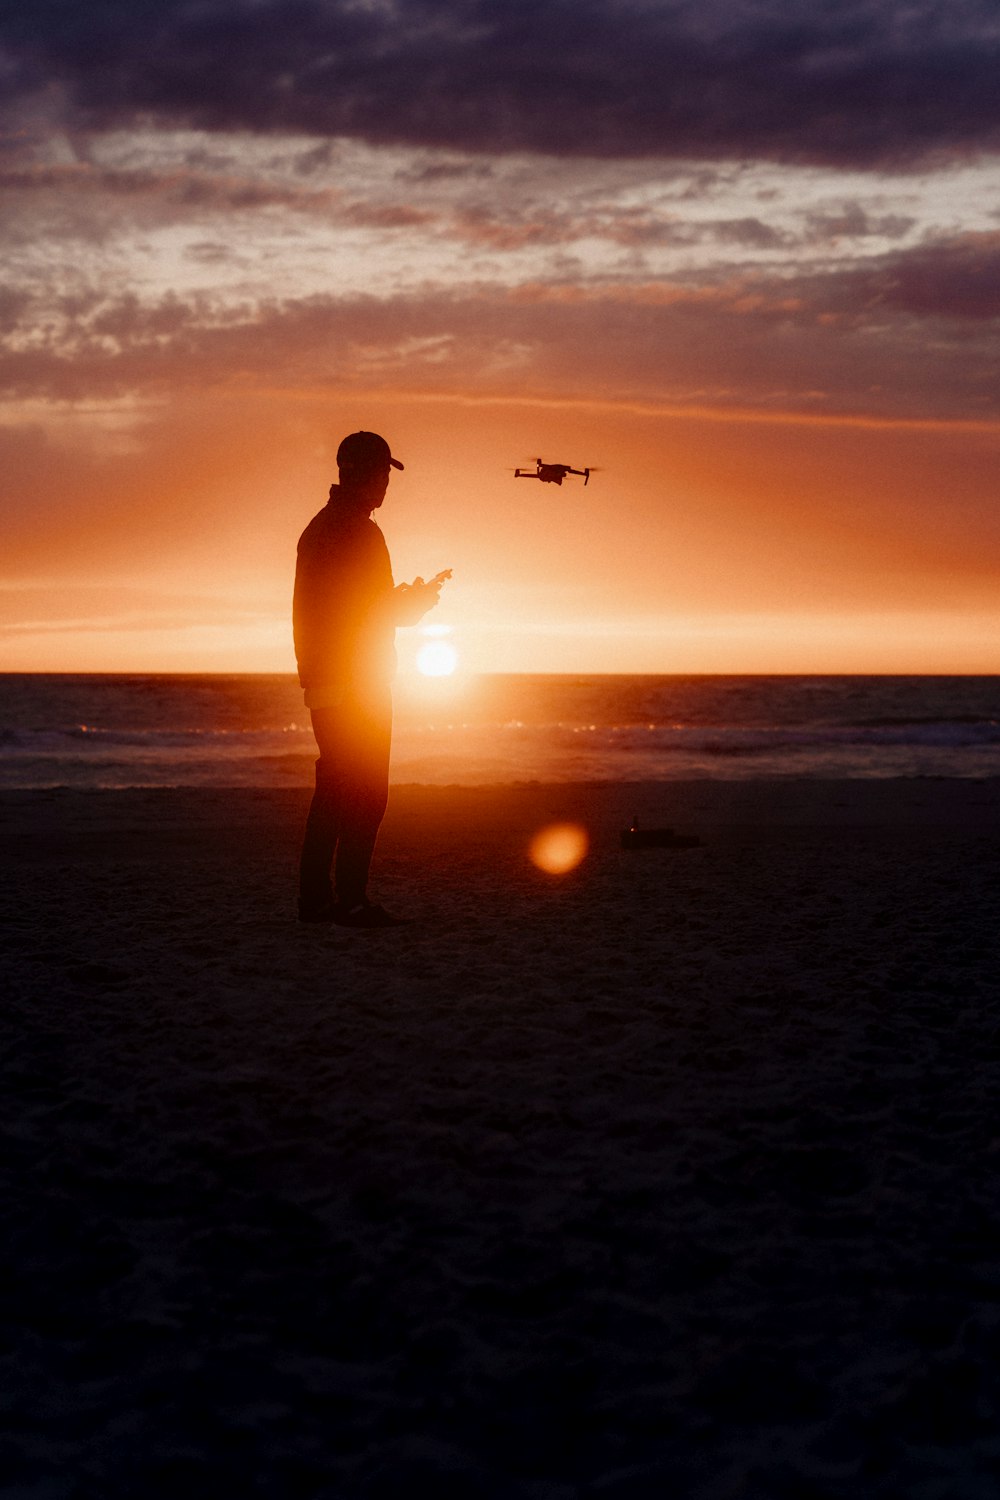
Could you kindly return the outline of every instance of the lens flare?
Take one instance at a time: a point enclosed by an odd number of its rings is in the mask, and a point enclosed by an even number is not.
[[[443,677],[452,675],[456,668],[458,659],[455,649],[444,640],[432,640],[421,646],[417,653],[416,664],[418,671],[425,676],[434,677]]]
[[[572,823],[555,823],[545,827],[534,836],[529,847],[529,857],[538,868],[546,873],[555,875],[564,874],[577,867],[586,855],[589,844],[587,833],[582,826]]]

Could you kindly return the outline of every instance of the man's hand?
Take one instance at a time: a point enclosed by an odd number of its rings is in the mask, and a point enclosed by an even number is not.
[[[426,583],[420,575],[410,584],[401,584],[395,589],[396,609],[396,623],[402,625],[415,624],[439,602],[441,588],[444,582],[452,576],[452,569],[445,569]]]

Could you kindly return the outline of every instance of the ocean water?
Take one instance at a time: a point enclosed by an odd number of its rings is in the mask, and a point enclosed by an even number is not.
[[[1000,677],[724,676],[489,676],[398,687],[392,775],[394,782],[468,785],[533,781],[663,781],[696,778],[1000,776]],[[0,786],[9,788],[214,786],[289,787],[310,785],[315,751],[299,687],[291,675],[15,675],[0,676]]]

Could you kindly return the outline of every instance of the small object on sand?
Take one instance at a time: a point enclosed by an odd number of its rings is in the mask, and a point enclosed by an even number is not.
[[[643,829],[639,827],[638,819],[633,817],[630,827],[621,831],[621,846],[625,849],[666,848],[687,848],[699,846],[701,842],[698,836],[676,834],[672,828],[659,828]]]

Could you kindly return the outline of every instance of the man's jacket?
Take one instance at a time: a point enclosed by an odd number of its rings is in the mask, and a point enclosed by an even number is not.
[[[312,519],[299,539],[293,603],[293,635],[300,683],[307,692],[319,689],[340,689],[362,696],[366,689],[383,687],[392,680],[396,664],[394,642],[396,615],[393,578],[387,546],[379,527],[369,517],[347,514],[337,505],[338,489],[334,486],[329,504]]]

